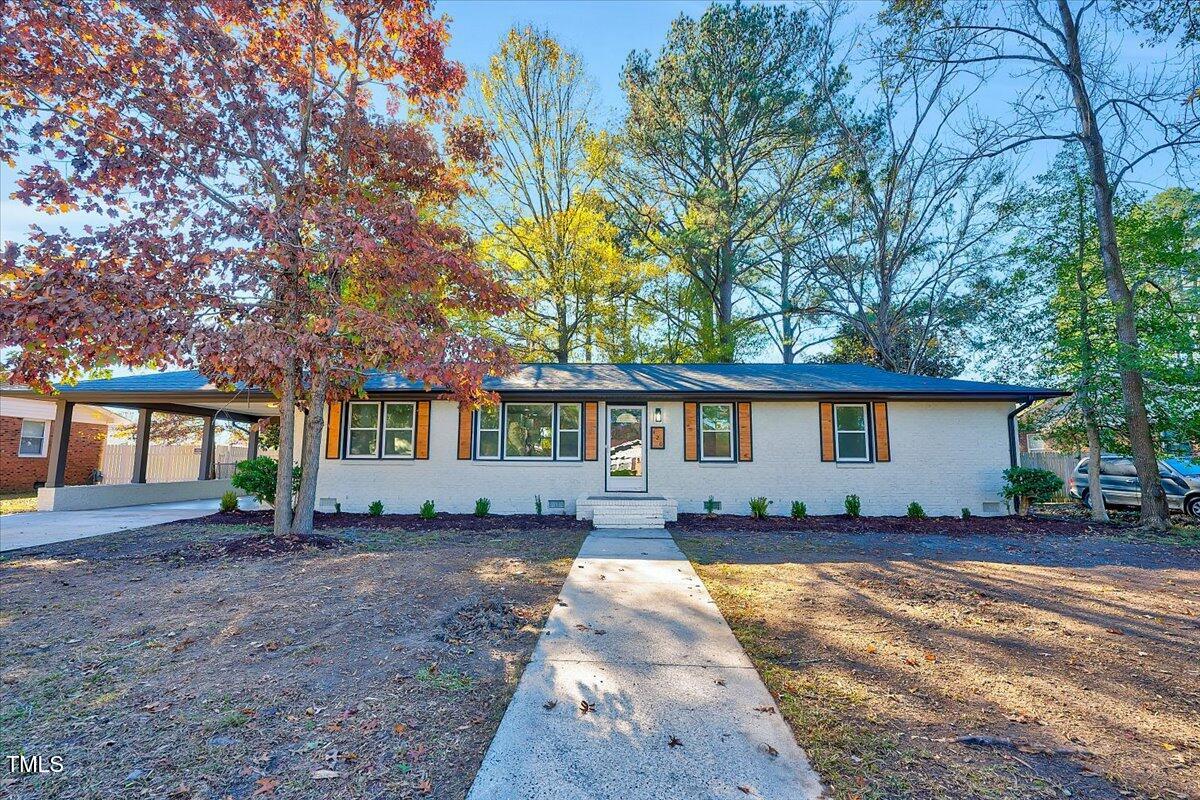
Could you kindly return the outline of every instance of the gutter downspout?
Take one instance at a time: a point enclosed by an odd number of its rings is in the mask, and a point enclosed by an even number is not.
[[[1007,415],[1008,427],[1008,436],[1010,456],[1010,466],[1014,468],[1018,466],[1018,450],[1015,419],[1019,414],[1033,405],[1037,401],[1033,398],[1027,397],[1024,402]]]

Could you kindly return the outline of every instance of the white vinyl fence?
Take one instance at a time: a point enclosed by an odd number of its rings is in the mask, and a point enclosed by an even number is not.
[[[197,479],[200,460],[200,447],[196,445],[150,445],[147,468],[147,482],[193,481]],[[105,447],[102,459],[103,484],[128,484],[132,477],[135,445],[130,442],[118,443],[108,443]],[[215,470],[217,479],[230,477],[237,462],[246,458],[247,446],[216,445],[215,450]]]

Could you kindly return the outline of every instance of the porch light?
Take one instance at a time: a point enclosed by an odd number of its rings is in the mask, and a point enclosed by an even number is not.
[[[656,407],[654,410],[654,420],[657,424],[662,422],[662,411],[661,407]]]

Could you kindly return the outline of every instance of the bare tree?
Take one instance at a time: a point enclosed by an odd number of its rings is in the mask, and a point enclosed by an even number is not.
[[[869,56],[859,66],[869,69],[867,80],[878,105],[866,111],[832,102],[828,105],[839,135],[841,182],[826,201],[829,234],[812,239],[817,251],[810,259],[809,277],[823,290],[822,309],[865,341],[883,368],[904,372],[923,372],[935,359],[934,351],[954,328],[961,327],[966,298],[995,265],[998,252],[993,245],[1005,221],[1011,186],[1003,163],[980,160],[977,151],[965,151],[951,144],[954,124],[967,118],[972,98],[985,86],[987,76],[958,66],[952,61],[958,44],[947,38],[940,41],[947,58],[937,63],[899,58],[909,43],[902,30],[892,38],[868,43]],[[830,7],[825,21],[831,44],[838,11]],[[843,67],[829,66],[823,79],[833,81]]]
[[[1117,29],[1129,30],[1113,5],[1104,6],[1097,0],[1073,3],[1057,0],[1052,9],[1034,0],[1001,4],[974,2],[962,6],[917,10],[917,23],[923,28],[907,58],[915,62],[970,69],[1007,64],[1022,85],[1005,120],[977,120],[972,138],[987,143],[986,154],[998,155],[1044,141],[1079,142],[1090,173],[1092,198],[1108,295],[1117,310],[1117,337],[1121,347],[1120,376],[1131,449],[1141,486],[1141,521],[1158,530],[1170,526],[1146,406],[1144,380],[1138,363],[1139,344],[1134,297],[1122,267],[1113,207],[1118,188],[1157,157],[1171,159],[1182,170],[1181,154],[1200,145],[1200,118],[1197,114],[1198,63],[1194,44],[1182,43],[1174,56],[1164,55],[1156,68],[1121,71],[1115,49],[1124,38]],[[948,39],[964,44],[948,53],[941,43]]]

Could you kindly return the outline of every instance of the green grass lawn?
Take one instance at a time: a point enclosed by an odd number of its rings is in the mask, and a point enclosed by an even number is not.
[[[6,492],[0,493],[0,515],[23,512],[35,511],[37,495],[35,490],[19,492]]]

